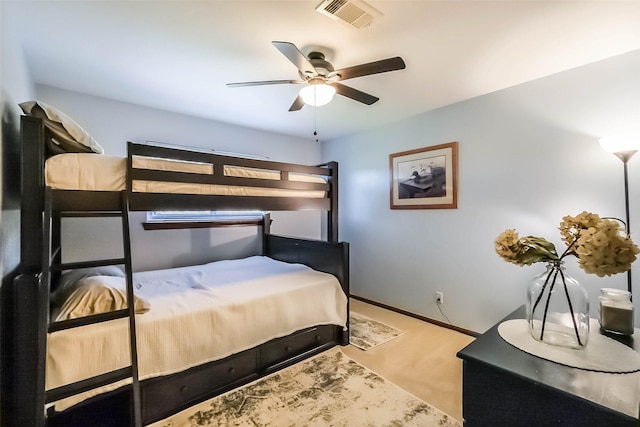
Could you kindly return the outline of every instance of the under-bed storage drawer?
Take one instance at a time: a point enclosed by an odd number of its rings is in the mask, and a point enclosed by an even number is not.
[[[277,364],[290,358],[295,355],[303,353],[306,351],[311,350],[323,345],[335,342],[336,326],[325,325],[311,328],[300,331],[288,336],[267,343],[262,346],[261,361],[264,368]]]
[[[204,399],[237,386],[239,381],[246,382],[251,376],[257,376],[258,356],[258,349],[251,349],[225,359],[189,369],[178,376],[161,377],[147,381],[153,385],[143,383],[142,393],[143,419],[147,423],[169,416],[165,411],[172,408],[184,409],[199,400]]]

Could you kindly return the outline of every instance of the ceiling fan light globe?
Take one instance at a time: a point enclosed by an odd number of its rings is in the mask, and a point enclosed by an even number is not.
[[[303,101],[307,104],[313,106],[320,106],[328,104],[333,98],[336,92],[335,88],[329,85],[325,84],[311,84],[304,87],[300,90],[299,94]]]

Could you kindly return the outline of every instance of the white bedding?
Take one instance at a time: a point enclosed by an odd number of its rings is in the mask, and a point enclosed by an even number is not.
[[[50,157],[45,164],[45,184],[54,189],[100,191],[120,191],[126,189],[126,158],[90,153],[66,153]],[[271,188],[263,188],[244,186],[229,186],[205,184],[173,183],[140,180],[133,182],[133,192],[196,194],[292,197],[323,198],[327,194],[323,191],[290,190]],[[185,172],[213,175],[213,164],[170,160],[135,157],[132,162],[136,168]],[[281,175],[275,171],[225,166],[223,175],[230,176],[279,180]],[[321,177],[302,174],[289,174],[289,181],[325,183]]]
[[[313,270],[304,265],[283,263],[266,257],[255,256],[240,260],[220,261],[199,266],[135,273],[134,278],[135,292],[149,301],[150,311],[136,317],[139,369],[141,379],[174,373],[210,361],[217,360],[307,327],[330,324],[346,327],[347,318],[347,298],[335,276]],[[128,319],[112,321],[49,334],[46,383],[48,389],[129,365]],[[126,382],[116,384],[57,402],[56,409],[62,410],[89,397],[118,387]]]

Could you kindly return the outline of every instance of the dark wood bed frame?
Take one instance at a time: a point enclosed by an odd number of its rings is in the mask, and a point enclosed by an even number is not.
[[[123,426],[132,424],[132,386],[126,386],[87,400],[59,413],[45,407],[46,340],[49,327],[49,304],[50,284],[55,282],[57,273],[50,273],[47,245],[60,245],[60,218],[64,216],[100,216],[107,212],[121,211],[125,200],[130,211],[174,210],[179,209],[235,210],[246,209],[265,210],[294,210],[313,209],[327,212],[327,242],[283,237],[270,234],[270,219],[267,214],[260,225],[263,232],[262,254],[277,260],[304,264],[337,277],[345,293],[349,297],[349,245],[338,241],[338,170],[335,161],[321,166],[309,166],[215,155],[216,154],[128,143],[127,190],[112,192],[49,190],[44,187],[44,163],[48,155],[46,145],[47,132],[40,118],[21,116],[22,151],[21,274],[14,280],[15,292],[14,370],[17,379],[13,396],[16,425],[43,426]],[[141,417],[144,424],[159,420],[201,401],[242,385],[332,347],[349,344],[349,330],[338,326],[324,325],[299,331],[221,360],[195,367],[176,374],[140,381]],[[326,198],[259,197],[137,193],[131,191],[133,180],[188,182],[326,191]],[[133,168],[132,156],[147,156],[214,163],[214,171],[222,170],[222,164],[280,171],[281,180],[268,180],[162,171],[155,171]],[[326,184],[289,181],[289,172],[326,176]],[[45,195],[50,195],[53,215],[48,227],[43,219]],[[125,256],[131,264],[130,250],[125,248]],[[60,263],[61,247],[54,257]]]

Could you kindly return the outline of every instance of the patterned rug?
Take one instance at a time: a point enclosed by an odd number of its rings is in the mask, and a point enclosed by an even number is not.
[[[354,312],[350,312],[350,344],[351,344],[363,350],[367,350],[376,346],[384,343],[400,335],[405,332],[393,327],[369,318],[360,314]]]
[[[247,385],[190,408],[162,421],[152,424],[151,427],[240,426],[262,427],[343,426],[355,427],[368,426],[428,426],[461,427],[461,423],[382,378],[346,356],[336,347],[318,355]]]

